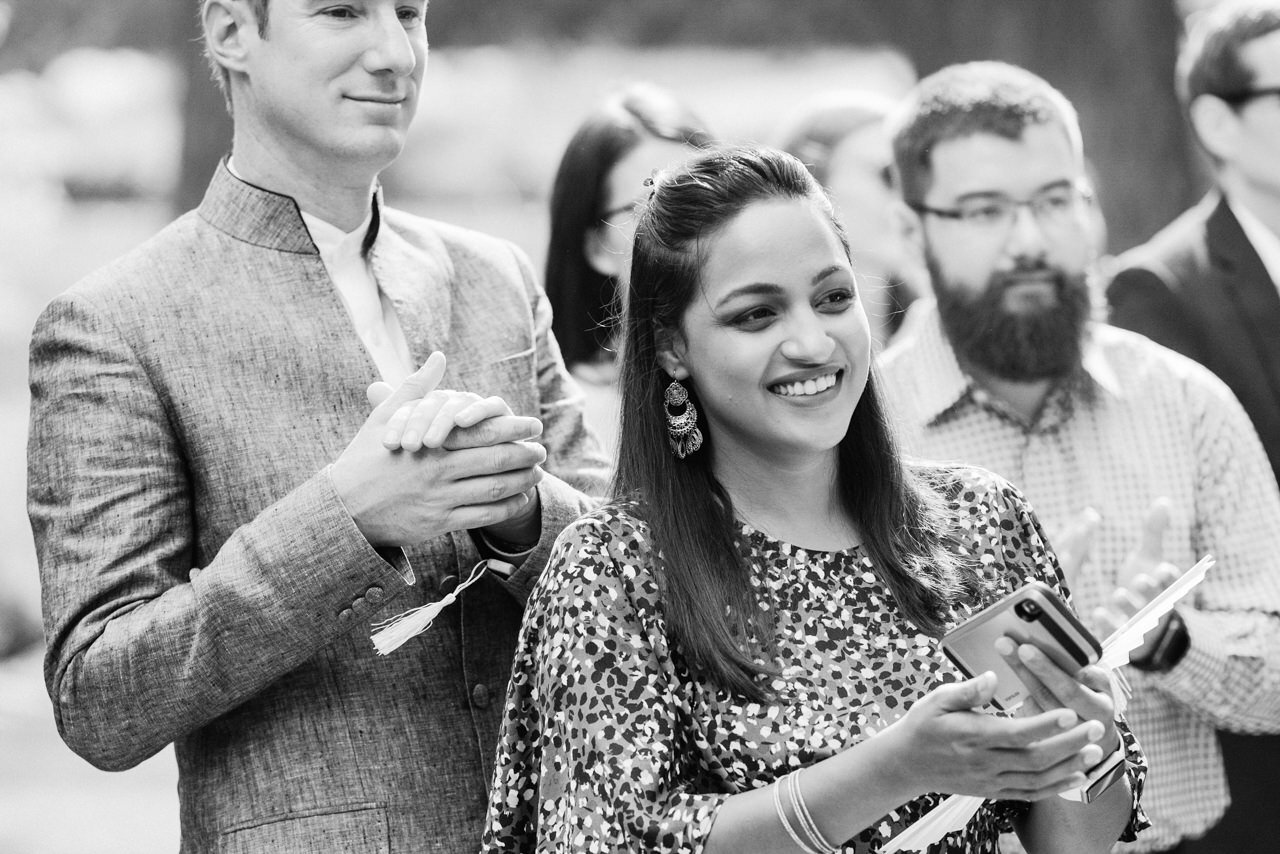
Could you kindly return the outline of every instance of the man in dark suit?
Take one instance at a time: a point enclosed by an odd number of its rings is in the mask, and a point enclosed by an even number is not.
[[[1111,322],[1137,331],[1206,365],[1234,391],[1259,433],[1274,471],[1280,478],[1280,2],[1246,4],[1225,3],[1192,21],[1178,63],[1178,88],[1195,134],[1213,162],[1216,186],[1209,195],[1146,243],[1120,256],[1108,293]],[[1280,736],[1250,737],[1223,732],[1221,739],[1233,804],[1219,825],[1188,849],[1197,852],[1272,852],[1280,838],[1280,811],[1275,809],[1275,792],[1280,786]]]
[[[172,742],[178,763],[183,852],[462,852],[478,846],[503,698],[522,606],[558,533],[602,492],[608,464],[582,423],[581,396],[559,359],[547,300],[523,254],[505,241],[395,211],[383,203],[376,177],[399,153],[416,106],[426,60],[425,0],[369,0],[343,5],[301,0],[203,0],[205,47],[225,87],[235,124],[232,155],[218,166],[202,204],[137,249],[58,296],[39,319],[32,340],[28,504],[40,561],[46,640],[45,676],[60,733],[74,750],[104,770],[128,769]],[[425,634],[386,658],[375,654],[370,623],[461,591]],[[470,425],[424,447],[415,436],[393,451],[384,446],[396,410],[419,398]],[[461,590],[481,564],[492,570]]]

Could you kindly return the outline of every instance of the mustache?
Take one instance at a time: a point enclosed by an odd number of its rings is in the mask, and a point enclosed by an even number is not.
[[[1013,269],[992,274],[988,280],[989,292],[993,297],[1017,285],[1026,283],[1028,277],[1051,283],[1059,295],[1066,293],[1072,278],[1061,268],[1042,262],[1034,262],[1025,264],[1020,264]]]

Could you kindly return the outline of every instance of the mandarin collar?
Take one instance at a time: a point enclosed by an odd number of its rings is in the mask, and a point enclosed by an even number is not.
[[[307,255],[318,255],[319,250],[296,202],[292,197],[261,188],[232,174],[225,157],[217,167],[198,210],[198,215],[214,228],[242,242],[268,249]],[[382,188],[376,185],[373,195],[369,223],[362,242],[362,251],[368,253],[379,231]]]

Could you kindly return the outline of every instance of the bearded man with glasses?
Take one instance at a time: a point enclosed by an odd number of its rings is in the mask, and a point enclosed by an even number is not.
[[[1216,184],[1206,197],[1145,244],[1121,255],[1107,293],[1113,323],[1139,332],[1202,363],[1221,378],[1236,394],[1263,441],[1273,472],[1280,474],[1280,2],[1221,4],[1191,20],[1177,66],[1177,87],[1195,135],[1212,164]],[[1280,838],[1280,812],[1274,808],[1275,791],[1280,785],[1280,738],[1223,734],[1222,743],[1233,803],[1223,822],[1195,850],[1202,852],[1271,852]]]
[[[1100,244],[1076,111],[1063,95],[1036,75],[1004,63],[982,62],[948,67],[919,82],[892,123],[895,167],[911,237],[931,272],[935,301],[917,301],[879,366],[904,448],[917,456],[960,460],[992,469],[1017,485],[1030,500],[1055,548],[1076,608],[1102,639],[1206,552],[1219,560],[1204,581],[1151,631],[1124,671],[1134,690],[1126,715],[1151,764],[1142,804],[1153,825],[1117,852],[1178,851],[1218,821],[1229,801],[1215,727],[1251,732],[1280,731],[1280,574],[1273,571],[1280,530],[1280,495],[1255,432],[1229,388],[1201,366],[1134,333],[1095,322],[1090,298]]]

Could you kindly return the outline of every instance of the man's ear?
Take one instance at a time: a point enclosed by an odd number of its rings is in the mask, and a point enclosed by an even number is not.
[[[923,222],[919,214],[913,210],[902,199],[895,199],[890,207],[889,214],[891,218],[892,226],[899,236],[907,250],[918,260],[923,259],[925,252],[925,240]]]
[[[1204,147],[1217,159],[1229,162],[1233,159],[1239,134],[1239,117],[1229,104],[1214,95],[1199,95],[1190,105],[1189,113],[1193,130]]]
[[[655,341],[657,349],[657,358],[660,365],[670,376],[677,380],[683,380],[688,378],[690,373],[685,365],[684,358],[686,351],[686,344],[681,333],[668,327],[660,326],[655,333]]]
[[[623,271],[623,265],[628,262],[628,253],[619,250],[617,245],[620,241],[613,239],[612,230],[615,226],[602,222],[589,229],[584,236],[584,256],[592,268],[599,274],[619,279]]]
[[[211,0],[202,9],[202,23],[206,49],[219,65],[231,72],[243,72],[246,66],[248,38],[257,38],[257,22],[249,5],[241,0]]]

